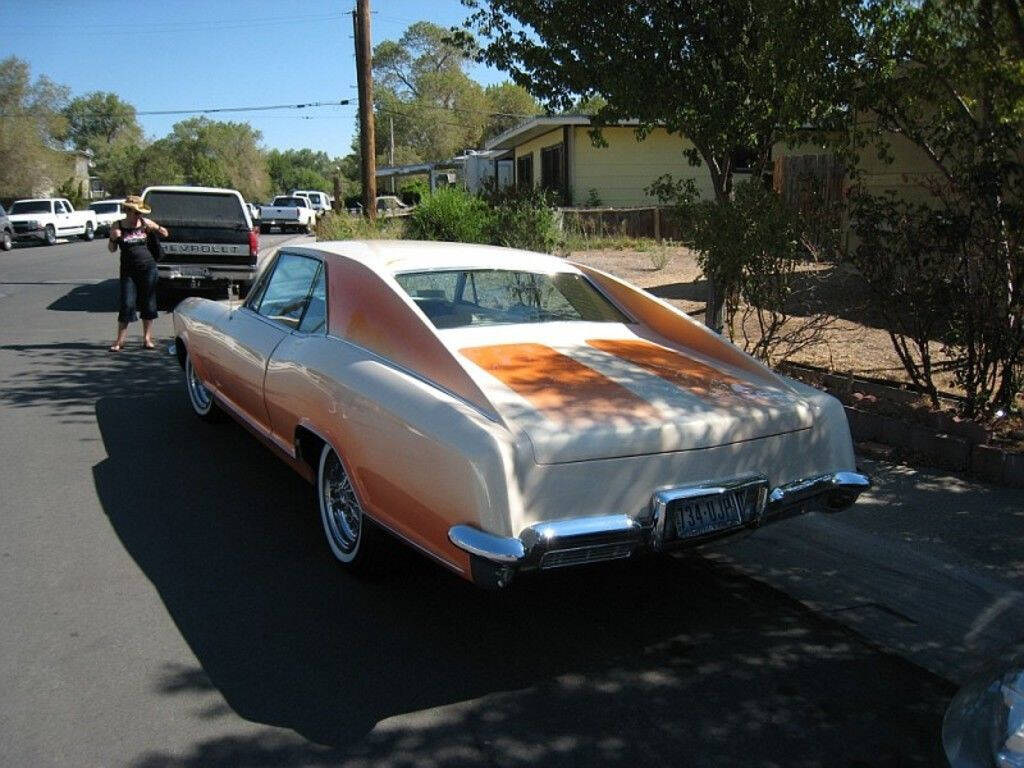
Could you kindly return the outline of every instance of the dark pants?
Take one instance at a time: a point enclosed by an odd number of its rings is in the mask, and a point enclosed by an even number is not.
[[[118,321],[125,324],[133,322],[137,319],[136,306],[143,320],[151,320],[157,318],[156,288],[158,277],[158,270],[154,261],[147,264],[123,265],[120,274],[120,310],[118,316]]]

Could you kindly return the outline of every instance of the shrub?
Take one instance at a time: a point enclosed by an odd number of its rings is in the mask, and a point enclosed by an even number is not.
[[[485,201],[471,194],[462,187],[443,187],[421,200],[420,204],[408,218],[408,235],[414,239],[482,243],[490,242],[491,229],[490,225],[491,213]]]
[[[786,208],[778,195],[756,183],[742,182],[736,185],[732,199],[722,203],[700,199],[693,180],[675,181],[669,175],[657,179],[650,191],[672,207],[671,215],[678,221],[685,243],[697,251],[697,261],[704,275],[718,285],[733,287],[725,297],[726,328],[732,341],[740,334],[745,351],[770,364],[782,362],[800,350],[823,341],[823,332],[834,319],[824,312],[794,319],[788,307],[794,290],[797,267],[807,253],[801,241],[802,223],[798,214]]]
[[[405,235],[405,221],[401,218],[381,218],[371,221],[363,217],[345,213],[328,212],[317,223],[315,232],[318,241],[335,240],[402,239]]]
[[[543,191],[537,190],[518,192],[512,188],[497,194],[492,194],[492,207],[488,230],[489,240],[492,244],[547,253],[553,252],[559,240],[559,233],[554,209],[549,198]]]

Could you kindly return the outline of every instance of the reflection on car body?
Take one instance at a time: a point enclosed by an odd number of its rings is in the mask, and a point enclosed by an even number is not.
[[[183,301],[174,314],[176,345],[192,407],[204,419],[226,412],[246,425],[315,486],[327,543],[338,562],[356,570],[373,561],[381,531],[388,531],[480,586],[504,586],[516,572],[576,565],[694,544],[746,531],[819,501],[832,508],[848,506],[870,483],[856,468],[845,414],[836,399],[774,373],[672,307],[607,274],[546,255],[475,245],[378,241],[329,243],[283,249],[240,307],[199,299]]]

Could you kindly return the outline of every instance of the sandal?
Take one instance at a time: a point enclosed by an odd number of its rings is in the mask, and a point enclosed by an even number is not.
[[[121,345],[114,344],[116,345],[111,345],[108,349],[113,352],[119,352],[123,349]]]
[[[151,342],[147,343],[143,342],[143,347],[148,350],[156,349],[156,344]]]

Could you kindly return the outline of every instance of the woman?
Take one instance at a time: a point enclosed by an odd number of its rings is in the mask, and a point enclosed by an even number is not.
[[[109,234],[108,248],[112,253],[120,248],[120,310],[118,316],[118,329],[116,339],[110,350],[116,352],[122,350],[127,332],[128,324],[136,320],[136,305],[140,307],[143,326],[143,344],[146,349],[156,348],[152,336],[152,323],[157,316],[156,287],[158,275],[156,263],[149,249],[147,240],[150,233],[157,233],[162,237],[168,237],[168,231],[153,221],[142,216],[152,211],[139,196],[128,196],[121,205],[126,214],[126,218],[112,225]]]

